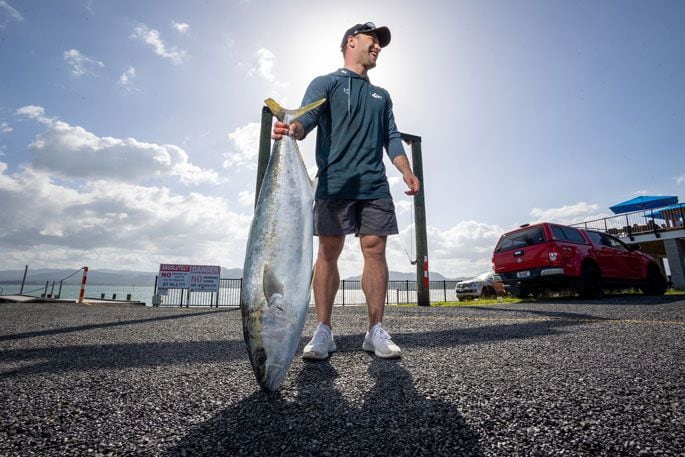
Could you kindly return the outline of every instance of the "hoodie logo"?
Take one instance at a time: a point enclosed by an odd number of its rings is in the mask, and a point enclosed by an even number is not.
[[[350,94],[350,89],[348,88],[343,88],[343,92],[348,95]]]
[[[370,95],[373,97],[377,99],[382,99],[383,97],[375,92],[374,92]]]

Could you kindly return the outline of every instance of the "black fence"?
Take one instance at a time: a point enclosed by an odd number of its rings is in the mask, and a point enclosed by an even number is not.
[[[159,295],[159,306],[168,307],[236,307],[240,305],[240,297],[242,285],[242,279],[220,279],[220,285],[218,294],[213,292],[191,292],[186,289],[168,289],[166,295]],[[397,304],[417,304],[417,284],[415,280],[388,281],[388,290],[386,296],[386,304],[390,305]],[[339,306],[365,304],[365,299],[359,280],[342,280],[335,298],[334,304]],[[435,302],[457,301],[455,289],[456,281],[429,281],[430,301]],[[313,305],[313,296],[310,300],[310,305]]]
[[[601,219],[575,224],[573,226],[605,232],[612,235],[633,240],[636,235],[654,234],[658,238],[661,233],[674,230],[681,230],[684,228],[685,214],[685,207],[681,206],[670,209],[663,209],[645,210],[627,213]]]

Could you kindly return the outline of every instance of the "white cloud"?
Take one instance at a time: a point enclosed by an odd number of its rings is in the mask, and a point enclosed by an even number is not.
[[[181,22],[173,21],[171,23],[171,27],[178,32],[182,34],[183,34],[187,33],[190,27],[189,24]]]
[[[395,205],[396,213],[399,215],[406,214],[411,212],[414,204],[413,200],[396,200],[395,203],[394,201]]]
[[[132,80],[136,76],[136,72],[134,67],[129,67],[119,78],[118,84],[128,89],[133,89],[133,85]]]
[[[243,191],[239,192],[238,197],[240,203],[245,206],[252,207],[254,206],[255,198],[255,192],[246,191]]]
[[[283,88],[288,86],[288,83],[278,81],[275,72],[274,73],[277,63],[277,58],[271,51],[265,48],[261,48],[255,52],[257,60],[256,65],[252,65],[247,74],[250,78],[257,76],[273,84],[275,88]]]
[[[148,28],[145,24],[141,24],[134,29],[134,33],[129,37],[132,39],[138,39],[151,46],[156,54],[166,59],[170,60],[177,65],[181,64],[186,54],[184,50],[179,50],[174,47],[168,49],[157,30]]]
[[[32,264],[40,263],[51,267],[80,266],[87,262],[100,268],[146,268],[152,271],[159,262],[175,261],[193,263],[214,263],[233,267],[227,253],[240,253],[244,248],[250,221],[249,216],[231,211],[225,199],[193,193],[186,195],[176,194],[164,187],[147,187],[112,181],[90,181],[77,190],[56,183],[47,173],[28,166],[13,175],[6,174],[7,165],[0,161],[0,199],[3,203],[3,223],[0,227],[0,247],[5,265],[22,265],[30,260]]]
[[[259,145],[260,123],[251,122],[244,126],[237,128],[232,132],[228,136],[234,147],[234,151],[224,154],[225,160],[223,164],[224,168],[235,168],[239,169],[244,167],[249,168],[256,169]]]
[[[492,253],[499,238],[505,230],[495,225],[490,225],[475,221],[463,221],[451,228],[445,230],[431,226],[427,227],[427,238],[429,253],[429,271],[436,271],[449,278],[472,276],[480,272],[490,270]],[[416,267],[410,264],[410,260],[416,260],[415,228],[411,225],[400,232],[398,236],[389,237],[387,249],[388,262],[390,270],[408,272],[415,271]],[[356,262],[356,269],[360,271],[362,263],[361,256],[356,257],[353,249],[349,254],[350,267]]]
[[[685,183],[685,174],[676,178],[676,182],[679,186],[680,185]]]
[[[21,115],[38,121],[44,124],[52,124],[55,120],[46,116],[45,115],[45,111],[43,107],[34,105],[28,105],[18,109],[16,112],[17,115]]]
[[[4,0],[0,0],[0,12],[4,11],[6,18],[2,18],[2,15],[0,15],[0,29],[5,27],[10,20],[11,19],[15,20],[18,22],[23,22],[24,18],[19,12],[5,1]]]
[[[9,133],[13,131],[13,128],[6,122],[0,122],[0,133]]]
[[[72,75],[76,77],[80,77],[87,74],[94,74],[96,69],[104,67],[104,63],[93,58],[84,55],[75,49],[71,49],[63,53],[64,59],[70,67]]]
[[[250,69],[247,75],[251,77],[257,74],[264,79],[272,83],[275,79],[273,72],[276,62],[276,57],[270,50],[261,47],[256,53],[258,58],[257,66]]]
[[[585,202],[579,202],[575,204],[563,206],[558,208],[544,209],[535,208],[530,211],[530,215],[534,218],[533,223],[540,222],[554,222],[567,225],[598,219],[610,216],[610,214],[600,212],[598,204],[589,204]]]
[[[32,167],[37,170],[44,170],[61,177],[69,179],[107,179],[133,183],[139,183],[153,176],[165,176],[178,177],[183,184],[216,183],[220,182],[217,173],[211,170],[202,169],[190,163],[187,153],[182,149],[174,145],[161,145],[143,142],[132,138],[122,139],[110,137],[99,137],[79,126],[72,126],[64,122],[45,117],[45,110],[39,106],[27,106],[21,108],[16,112],[48,125],[47,129],[38,134],[29,148],[33,156]]]

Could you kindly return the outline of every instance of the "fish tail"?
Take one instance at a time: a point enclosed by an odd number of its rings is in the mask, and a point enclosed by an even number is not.
[[[294,110],[285,109],[277,102],[271,98],[265,100],[265,103],[272,113],[279,121],[284,122],[292,121],[303,114],[319,106],[325,102],[327,98],[323,98]]]

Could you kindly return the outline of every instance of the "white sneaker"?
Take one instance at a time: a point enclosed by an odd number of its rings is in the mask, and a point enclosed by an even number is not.
[[[377,357],[384,358],[397,358],[401,357],[401,350],[396,344],[392,342],[390,335],[386,331],[380,323],[374,326],[366,333],[362,348],[364,351],[373,352]]]
[[[304,348],[302,356],[303,359],[322,360],[328,358],[331,352],[335,352],[337,348],[334,341],[331,329],[329,326],[323,323],[319,323],[310,342]]]

